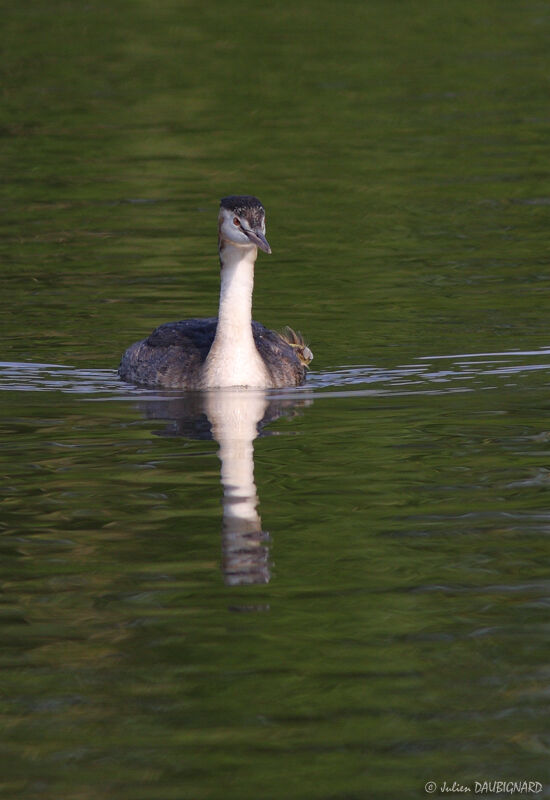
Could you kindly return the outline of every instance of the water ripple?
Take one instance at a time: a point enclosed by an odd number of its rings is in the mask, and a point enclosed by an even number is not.
[[[310,372],[307,382],[304,386],[287,390],[276,390],[277,397],[292,396],[306,392],[318,396],[337,397],[406,394],[441,394],[496,389],[505,381],[506,386],[517,385],[530,374],[550,370],[550,348],[542,350],[419,356],[416,363],[400,365],[391,369],[368,365],[346,365],[327,370]],[[56,391],[123,399],[140,395],[152,396],[157,390],[135,387],[121,381],[114,369],[83,369],[58,364],[13,362],[0,362],[0,391]],[[171,395],[181,393],[170,391]]]

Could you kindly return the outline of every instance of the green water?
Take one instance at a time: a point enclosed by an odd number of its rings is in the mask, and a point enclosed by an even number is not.
[[[299,2],[239,6],[218,2],[28,2],[2,8],[0,237],[2,308],[0,493],[1,791],[8,800],[360,800],[426,797],[427,781],[467,784],[492,780],[538,780],[548,798],[548,533],[550,529],[550,340],[547,309],[550,196],[550,5],[543,1]],[[258,259],[254,317],[274,329],[289,324],[304,333],[316,356],[305,388],[238,400],[241,415],[255,429],[255,403],[265,411],[254,446],[254,484],[247,502],[230,503],[223,441],[251,446],[253,437],[212,439],[207,400],[135,390],[119,382],[114,371],[124,347],[164,321],[215,313],[217,298],[216,218],[218,198],[231,193],[256,193],[265,204],[272,256]],[[237,531],[230,515],[256,503],[259,518]]]

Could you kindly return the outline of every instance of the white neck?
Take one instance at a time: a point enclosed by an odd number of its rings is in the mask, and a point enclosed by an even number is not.
[[[252,333],[252,297],[254,277],[254,266],[257,254],[256,246],[238,247],[224,241],[220,250],[221,270],[221,285],[217,332],[205,364],[204,388],[239,386],[268,387],[269,383],[266,369],[255,345]]]

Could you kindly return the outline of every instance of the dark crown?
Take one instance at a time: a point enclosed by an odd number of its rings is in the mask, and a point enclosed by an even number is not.
[[[221,208],[224,208],[237,215],[245,217],[253,227],[261,226],[265,215],[265,209],[259,200],[253,196],[243,195],[245,196],[229,196],[221,199],[220,204]]]
[[[264,213],[264,209],[262,203],[256,197],[247,195],[241,196],[236,196],[232,195],[221,199],[220,204],[223,208],[239,213],[244,213],[251,210],[260,210]]]

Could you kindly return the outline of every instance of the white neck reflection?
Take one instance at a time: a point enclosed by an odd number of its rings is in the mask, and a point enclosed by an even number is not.
[[[212,428],[212,434],[219,444],[218,454],[221,462],[221,480],[223,488],[223,523],[222,536],[223,570],[225,582],[229,585],[261,583],[267,583],[270,578],[267,543],[267,535],[262,530],[261,519],[258,512],[258,499],[254,476],[254,457],[253,442],[258,434],[258,425],[264,417],[268,403],[265,391],[223,389],[208,392],[205,398],[204,409]]]
[[[203,392],[191,392],[178,397],[158,395],[153,399],[139,403],[150,419],[160,419],[171,422],[164,429],[156,431],[157,435],[169,437],[177,436],[193,439],[216,439],[219,445],[218,453],[221,463],[221,480],[223,488],[222,565],[225,582],[229,585],[267,583],[271,578],[268,547],[269,536],[263,529],[258,510],[258,497],[254,477],[254,441],[262,427],[282,417],[290,417],[313,402],[313,396],[302,392],[281,397],[277,395],[267,398],[265,390],[216,389]]]

